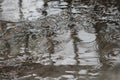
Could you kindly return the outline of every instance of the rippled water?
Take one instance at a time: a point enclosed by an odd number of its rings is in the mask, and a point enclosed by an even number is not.
[[[119,70],[120,64],[120,25],[119,0],[113,1],[110,2],[106,0],[103,2],[99,1],[99,2],[92,0],[88,1],[84,0],[0,0],[0,80],[119,80],[120,68]]]

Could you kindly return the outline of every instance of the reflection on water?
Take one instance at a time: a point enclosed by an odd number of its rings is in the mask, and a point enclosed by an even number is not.
[[[120,67],[119,63],[120,59],[120,22],[119,3],[118,5],[119,0],[113,1],[105,0],[104,2],[91,0],[11,0],[1,0],[0,3],[0,80],[119,80],[120,78],[119,76],[120,72],[119,67]]]

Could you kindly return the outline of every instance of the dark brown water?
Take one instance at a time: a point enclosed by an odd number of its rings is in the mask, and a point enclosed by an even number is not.
[[[120,0],[102,0],[98,1],[94,0],[0,0],[0,80],[120,80],[120,34]]]

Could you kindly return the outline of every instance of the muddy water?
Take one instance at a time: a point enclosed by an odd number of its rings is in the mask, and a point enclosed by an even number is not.
[[[0,0],[0,80],[120,80],[119,74],[120,74],[120,34],[120,23],[119,0],[113,1],[105,0],[103,4],[102,0],[98,2],[93,0],[88,1],[84,0],[27,0]]]

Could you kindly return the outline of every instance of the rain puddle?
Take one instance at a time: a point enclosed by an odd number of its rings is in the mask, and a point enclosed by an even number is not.
[[[99,1],[93,0],[0,0],[0,80],[120,80],[120,22],[120,0],[104,0]]]

